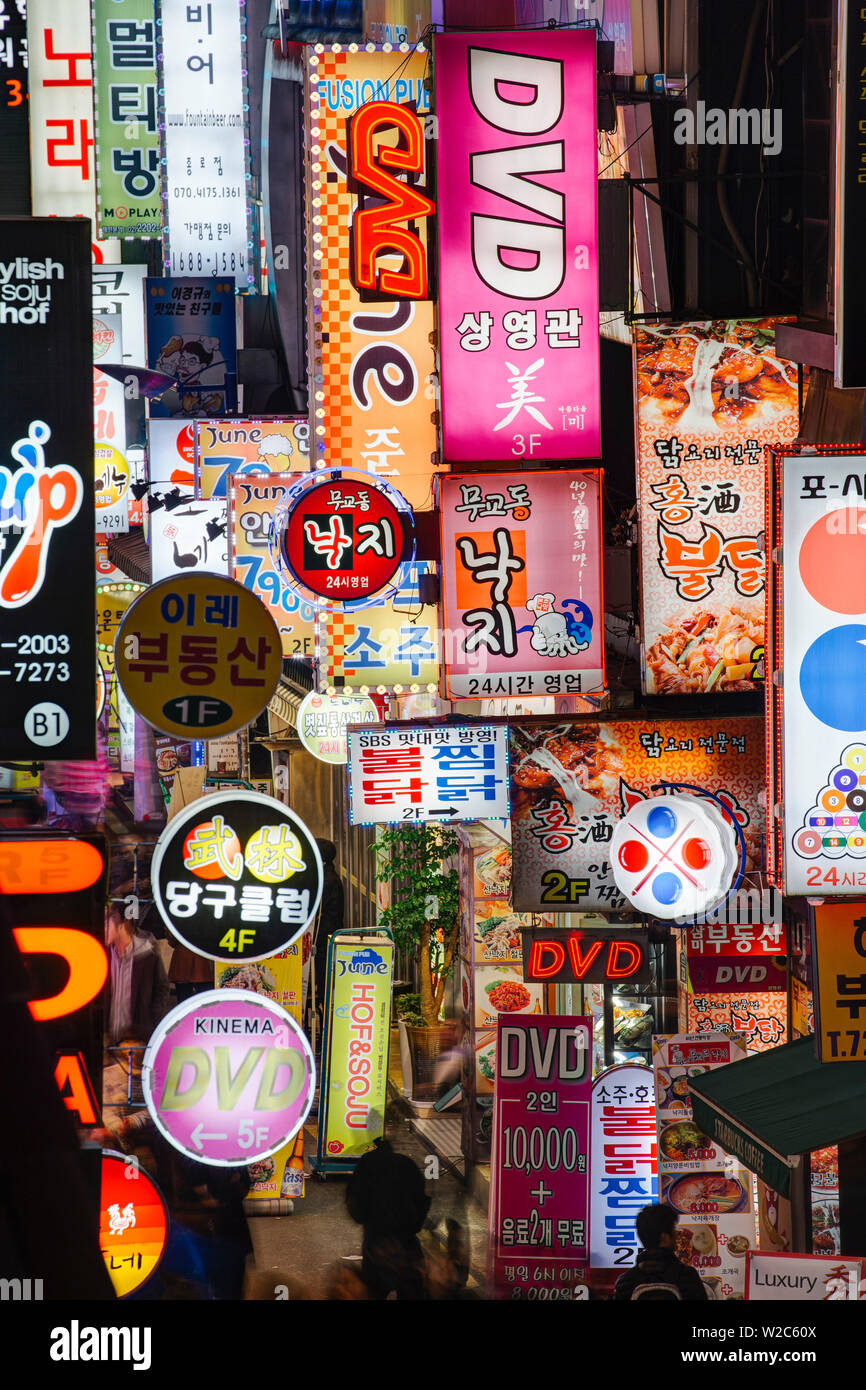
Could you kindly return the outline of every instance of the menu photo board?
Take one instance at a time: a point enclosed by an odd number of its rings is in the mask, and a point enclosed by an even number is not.
[[[635,328],[635,356],[641,599],[644,689],[647,694],[727,693],[755,689],[764,678],[766,548],[764,447],[795,439],[799,428],[797,367],[775,355],[775,319],[706,321]]]

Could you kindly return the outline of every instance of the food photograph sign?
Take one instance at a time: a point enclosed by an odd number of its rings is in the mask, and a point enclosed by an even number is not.
[[[450,476],[441,480],[442,549],[444,578],[445,650],[448,693],[451,698],[572,694],[601,689],[604,684],[604,645],[601,566],[601,473],[589,470],[572,472],[534,472]]]
[[[764,446],[794,439],[799,429],[797,367],[776,356],[774,319],[709,321],[635,328],[640,566],[644,687],[646,694],[726,693],[756,689],[763,680],[765,579],[766,575]]]

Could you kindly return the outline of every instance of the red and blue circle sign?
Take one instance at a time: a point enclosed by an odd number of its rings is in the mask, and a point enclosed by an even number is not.
[[[640,801],[618,823],[611,841],[610,854],[613,876],[618,888],[634,907],[645,914],[664,919],[691,917],[706,911],[728,891],[737,865],[735,831],[714,804],[699,797],[679,794]]]
[[[330,469],[306,475],[290,489],[276,513],[271,538],[272,557],[301,596],[318,606],[361,608],[395,590],[406,565],[414,558],[414,517],[408,504],[398,491],[373,475],[356,470]]]

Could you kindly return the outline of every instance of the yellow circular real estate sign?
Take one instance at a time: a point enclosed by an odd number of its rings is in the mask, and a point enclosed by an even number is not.
[[[120,685],[133,709],[158,732],[190,739],[214,739],[234,732],[251,723],[266,706],[275,691],[281,673],[282,651],[279,630],[264,603],[242,584],[218,574],[200,573],[192,575],[174,575],[151,586],[134,602],[124,617],[115,640],[115,664]]]

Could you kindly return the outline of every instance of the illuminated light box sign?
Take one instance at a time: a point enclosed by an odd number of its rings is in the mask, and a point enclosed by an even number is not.
[[[167,277],[145,279],[145,301],[147,352],[147,365],[153,370],[173,377],[178,384],[150,401],[150,418],[209,416],[223,415],[226,405],[226,372],[236,372],[236,330],[234,281],[225,277]]]
[[[319,760],[333,764],[346,764],[348,760],[348,743],[347,730],[349,725],[370,724],[378,723],[380,718],[376,705],[368,696],[338,693],[332,695],[310,692],[303,699],[297,713],[297,735],[303,747]]]
[[[347,181],[357,192],[358,204],[351,226],[350,261],[352,283],[363,300],[417,300],[429,297],[427,245],[415,229],[417,222],[435,214],[435,205],[424,190],[425,158],[424,125],[413,107],[388,101],[372,101],[361,106],[348,123]]]
[[[715,908],[731,886],[739,858],[739,845],[730,821],[712,800],[676,793],[638,801],[619,820],[610,843],[610,861],[616,886],[633,907],[647,915],[665,919],[696,916]]]
[[[0,838],[0,894],[42,894],[75,892],[92,886],[101,876],[105,868],[102,856],[94,844],[82,840],[58,838],[34,839]]]
[[[327,1066],[326,1080],[321,1089],[320,1131],[323,1137],[319,1148],[326,1158],[343,1160],[356,1159],[373,1147],[374,1141],[384,1133],[388,1078],[391,994],[395,945],[389,938],[365,935],[346,940],[337,938],[329,952]]]
[[[151,238],[161,235],[162,211],[156,68],[156,38],[153,0],[92,0],[93,57],[97,226],[102,236]]]
[[[274,621],[264,604],[241,583],[207,572],[190,576],[176,574],[152,586],[137,598],[123,618],[115,644],[115,662],[120,684],[133,709],[157,731],[182,738],[215,739],[249,725],[265,707],[278,685],[282,665],[281,644]]]
[[[3,209],[6,216],[27,216],[31,213],[30,134],[26,6],[13,4],[5,8],[5,23],[2,35],[4,64],[6,68],[5,80],[3,172],[4,186]]]
[[[122,322],[120,314],[104,315],[93,317],[93,349],[94,365],[93,380],[96,529],[101,533],[120,533],[129,531],[131,494],[129,485],[134,479],[127,456],[125,393],[124,384],[101,372],[99,362],[119,363],[122,359]]]
[[[295,942],[316,914],[321,896],[323,871],[317,845],[304,823],[280,801],[252,792],[240,791],[200,798],[173,817],[157,842],[151,872],[155,903],[161,917],[173,935],[196,954],[221,961],[260,960],[276,954]]]
[[[866,897],[866,543],[866,508],[863,503],[866,456],[852,451],[819,449],[815,452],[774,451],[771,457],[771,531],[767,546],[780,563],[772,563],[768,601],[778,623],[768,642],[773,678],[766,715],[774,791],[768,798],[771,879],[788,895]]]
[[[232,576],[258,597],[270,612],[280,632],[284,657],[313,657],[315,653],[315,608],[288,583],[275,562],[271,550],[270,537],[276,511],[285,498],[290,476],[283,473],[266,473],[258,477],[232,477],[229,496],[228,523],[230,555],[229,564]]]
[[[182,497],[174,495],[175,490],[151,486],[148,498],[149,542],[152,583],[157,583],[171,576],[181,574],[188,578],[193,574],[208,573],[229,574],[229,553],[227,507],[225,499],[198,500],[184,490]]]
[[[864,1274],[864,1260],[849,1257],[749,1251],[746,1258],[746,1288],[745,1297],[747,1301],[856,1301],[861,1299]]]
[[[440,305],[444,457],[453,462],[580,459],[600,456],[597,199],[596,44],[592,30],[437,34],[434,39],[438,162],[437,214],[441,276]]]
[[[697,322],[634,328],[638,459],[639,536],[644,690],[649,694],[729,693],[759,688],[764,676],[766,552],[764,542],[766,493],[764,451],[767,445],[794,440],[800,427],[796,367],[775,354],[775,320],[740,320]]]
[[[593,1083],[590,1152],[591,1193],[590,1204],[590,1263],[592,1268],[621,1271],[633,1265],[640,1245],[635,1226],[637,1212],[658,1201],[658,1172],[655,1095],[652,1069],[632,1062],[609,1068],[598,1075]]]
[[[503,473],[445,477],[441,481],[442,544],[447,686],[450,698],[571,694],[602,688],[604,681],[604,643],[601,566],[601,472],[588,470],[576,472]]]
[[[13,296],[0,304],[0,331],[6,399],[0,431],[0,452],[3,456],[0,575],[0,756],[7,759],[93,759],[96,753],[95,692],[96,647],[93,616],[95,599],[92,333],[89,229],[82,221],[46,219],[0,222],[0,259],[7,277],[4,293]]]
[[[299,594],[317,605],[341,605],[348,608],[365,607],[373,596],[396,593],[402,569],[414,558],[414,518],[404,498],[387,483],[375,482],[360,471],[329,470],[308,476],[292,485],[276,513],[270,547]]]
[[[29,1007],[32,1017],[39,1022],[60,1019],[83,1008],[97,996],[104,985],[108,972],[108,958],[104,947],[93,936],[77,928],[45,925],[13,927],[13,935],[17,946],[23,954],[46,955],[61,958],[69,970],[67,980],[55,993],[29,1000]]]
[[[748,992],[783,992],[787,989],[785,927],[780,923],[711,923],[689,926],[685,938],[689,979],[695,995],[727,995],[738,989]]]
[[[508,818],[508,734],[504,727],[430,725],[348,730],[349,761],[350,825],[366,824]]]
[[[651,977],[648,933],[644,930],[607,932],[580,930],[552,930],[541,928],[523,928],[521,932],[523,947],[523,969],[525,981],[551,984],[610,983],[648,984]]]
[[[434,563],[416,562],[406,567],[399,580],[399,587],[392,598],[374,602],[360,611],[319,609],[316,615],[316,645],[321,684],[345,685],[366,694],[368,690],[418,693],[420,689],[438,688],[440,635],[436,607],[420,605],[419,576],[436,572]]]
[[[200,1162],[219,1167],[242,1167],[273,1155],[298,1133],[311,1109],[315,1088],[315,1062],[307,1039],[290,1015],[273,1001],[248,991],[228,988],[201,993],[169,1012],[152,1035],[142,1064],[142,1086],[147,1109],[164,1138],[178,1151]]]
[[[543,722],[513,724],[509,730],[511,754],[511,815],[514,855],[513,897],[516,911],[619,911],[628,901],[611,868],[612,844],[617,825],[630,809],[660,795],[668,802],[672,788],[664,784],[687,783],[721,798],[741,828],[746,844],[746,871],[761,868],[765,778],[763,721],[758,716],[718,719],[549,718]],[[683,910],[673,916],[687,926],[690,915]],[[624,886],[630,888],[641,879],[632,876]],[[686,894],[672,906],[682,909]]]
[[[203,420],[195,422],[195,483],[197,495],[202,498],[227,497],[232,484],[238,479],[306,471],[309,466],[309,420],[305,417],[292,416],[266,420],[249,418]]]
[[[184,490],[192,490],[194,483],[194,457],[193,424],[183,418],[168,420],[151,418],[147,422],[148,475],[152,487],[158,485],[160,490],[170,491],[169,486]]]
[[[185,0],[159,0],[157,26],[161,117],[164,122],[165,265],[168,275],[230,275],[240,291],[255,284],[250,217],[251,186],[249,181],[245,5],[239,0],[223,0],[218,4],[189,5]]]
[[[100,1249],[116,1295],[122,1299],[146,1283],[159,1266],[167,1243],[169,1224],[168,1211],[159,1189],[135,1157],[107,1150],[102,1153],[100,1203]]]
[[[866,905],[859,903],[815,905],[811,944],[814,966],[817,1051],[820,1062],[866,1061]]]

